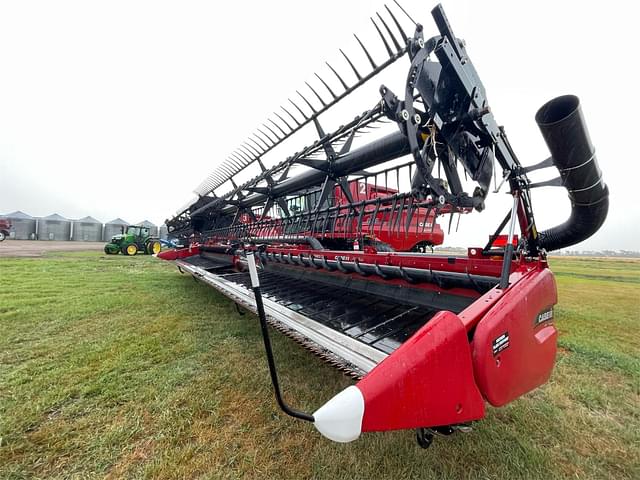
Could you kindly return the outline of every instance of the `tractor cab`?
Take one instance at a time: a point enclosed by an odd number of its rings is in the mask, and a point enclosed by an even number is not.
[[[140,237],[146,238],[149,237],[149,229],[148,227],[138,226],[133,226],[133,225],[127,227],[127,236],[131,235],[137,238]]]

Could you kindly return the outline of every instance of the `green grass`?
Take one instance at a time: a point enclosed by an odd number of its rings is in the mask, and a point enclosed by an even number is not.
[[[419,449],[411,432],[366,434],[354,444],[342,445],[327,441],[308,424],[290,419],[278,411],[273,398],[256,317],[236,315],[234,305],[209,288],[177,273],[171,264],[146,257],[108,257],[95,253],[75,253],[32,259],[0,259],[0,479],[29,478],[571,478],[640,478],[640,261],[550,259],[557,274],[560,300],[556,314],[561,349],[551,382],[506,407],[488,410],[486,419],[476,424],[473,433],[438,439],[428,451]],[[298,407],[312,410],[352,382],[277,333],[273,338],[286,396]]]

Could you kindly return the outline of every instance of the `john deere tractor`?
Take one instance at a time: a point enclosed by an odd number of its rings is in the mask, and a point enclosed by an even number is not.
[[[109,243],[105,245],[104,250],[106,254],[117,254],[120,252],[125,255],[132,256],[138,253],[151,254],[156,254],[160,252],[161,248],[161,244],[158,238],[150,237],[150,232],[148,227],[140,226],[128,226],[125,233],[114,235]]]

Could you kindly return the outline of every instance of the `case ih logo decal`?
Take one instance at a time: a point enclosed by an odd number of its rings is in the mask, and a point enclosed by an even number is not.
[[[492,349],[494,357],[495,356],[504,350],[509,347],[509,336],[508,332],[505,332],[494,340],[493,339],[492,345]]]
[[[550,307],[549,308],[541,312],[536,316],[534,326],[537,326],[542,323],[545,322],[553,320],[553,309],[554,308]]]

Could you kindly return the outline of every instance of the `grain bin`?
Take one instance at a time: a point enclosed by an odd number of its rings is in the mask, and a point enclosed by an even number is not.
[[[107,242],[111,241],[112,237],[125,231],[129,223],[124,220],[117,218],[109,222],[104,225],[103,236],[103,241]]]
[[[102,240],[102,231],[103,227],[101,222],[90,216],[89,216],[73,221],[73,227],[72,240],[77,241],[94,242],[98,242]]]
[[[165,240],[168,238],[168,229],[166,225],[164,224],[160,226],[159,231],[159,238]]]
[[[9,238],[22,240],[35,239],[36,231],[36,219],[33,217],[20,211],[16,211],[6,215],[5,218],[9,219],[12,224],[12,228],[10,231]]]
[[[71,221],[55,213],[54,214],[38,219],[37,234],[39,240],[49,240],[66,241],[70,240],[71,226]]]
[[[145,227],[149,228],[149,232],[150,236],[157,237],[158,237],[158,227],[154,224],[148,220],[143,220],[143,221],[136,224]]]

